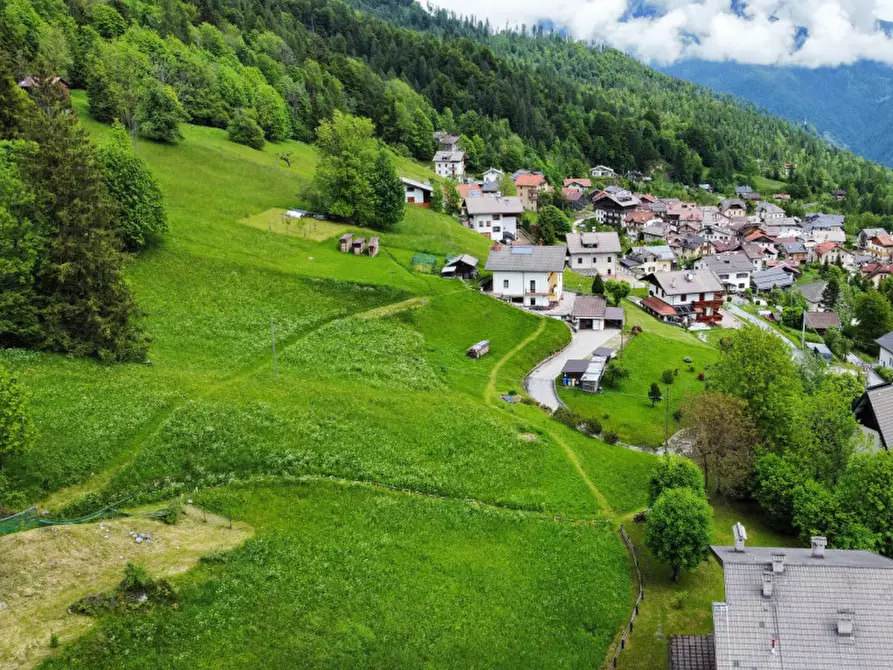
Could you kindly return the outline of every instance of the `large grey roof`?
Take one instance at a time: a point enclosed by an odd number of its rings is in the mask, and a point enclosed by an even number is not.
[[[519,271],[542,272],[555,272],[562,271],[565,265],[566,247],[562,246],[518,246],[504,247],[491,250],[486,265],[486,271]]]
[[[754,272],[751,276],[751,283],[759,290],[769,290],[776,287],[788,287],[793,285],[794,281],[790,273],[780,267],[776,267],[763,271]]]
[[[490,214],[519,214],[523,213],[523,208],[520,197],[516,196],[498,197],[486,197],[470,198],[466,199],[466,210],[469,215]]]
[[[570,233],[566,236],[568,251],[573,254],[586,253],[621,253],[621,246],[618,234],[615,232],[583,232],[581,233]]]
[[[814,303],[820,302],[823,293],[828,283],[824,281],[818,281],[810,283],[799,285],[796,290],[808,301]]]
[[[656,272],[648,277],[656,283],[669,295],[678,295],[696,293],[722,292],[724,289],[717,276],[711,270],[699,270],[689,271]]]
[[[824,558],[813,558],[809,549],[748,548],[743,552],[735,552],[733,547],[711,547],[723,565],[726,602],[713,604],[716,663],[717,670],[747,669],[810,670],[893,669],[893,560],[865,551],[826,550]],[[762,595],[763,574],[772,564],[772,554],[780,551],[786,554],[783,572],[772,574],[772,593],[768,598]],[[839,636],[837,627],[841,611],[852,611],[853,636]],[[776,641],[775,652],[771,653],[772,639]]]
[[[667,261],[676,261],[676,256],[672,249],[667,245],[656,245],[652,246],[636,246],[631,248],[630,256],[635,257],[641,257],[649,254],[653,255],[660,260]]]
[[[707,268],[718,274],[732,272],[737,273],[752,272],[753,268],[752,261],[742,254],[729,253],[704,257],[701,261]]]
[[[893,331],[884,335],[879,338],[875,341],[882,347],[888,351],[893,352]]]
[[[731,207],[736,206],[742,209],[746,209],[746,205],[742,199],[736,198],[728,198],[722,200],[719,205],[720,211],[725,211]]]
[[[803,225],[804,229],[808,231],[815,229],[821,229],[842,228],[844,225],[844,215],[819,213],[808,215],[806,220]]]
[[[463,151],[439,151],[435,153],[434,162],[462,162],[465,155]]]

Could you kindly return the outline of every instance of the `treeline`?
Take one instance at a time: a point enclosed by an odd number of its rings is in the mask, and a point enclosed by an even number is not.
[[[310,142],[318,125],[336,110],[372,119],[376,134],[405,154],[427,162],[435,150],[431,134],[437,126],[462,135],[470,170],[540,168],[553,182],[602,162],[619,170],[654,169],[677,182],[692,185],[708,180],[722,187],[733,184],[737,174],[788,178],[785,163],[796,164],[790,185],[803,199],[836,187],[852,193],[850,211],[869,210],[882,215],[893,213],[890,173],[884,168],[836,149],[810,133],[753,108],[658,73],[613,50],[589,48],[542,30],[494,33],[486,23],[460,19],[443,10],[430,13],[408,0],[355,0],[365,14],[337,0],[197,0],[192,4],[178,0],[50,1],[0,0],[0,45],[15,62],[18,76],[40,71],[66,76],[72,85],[89,89],[91,115],[108,122],[114,118],[154,139],[177,140],[170,130],[178,116],[198,124],[229,128],[231,138],[257,147],[261,139],[277,141],[290,137]]]
[[[67,89],[52,78],[34,80],[27,96],[4,70],[5,62],[0,58],[0,346],[36,348],[110,360],[144,360],[148,341],[138,325],[138,311],[130,288],[122,272],[126,250],[138,250],[167,228],[162,192],[130,143],[130,138],[121,126],[114,129],[110,143],[97,150],[72,110]]]

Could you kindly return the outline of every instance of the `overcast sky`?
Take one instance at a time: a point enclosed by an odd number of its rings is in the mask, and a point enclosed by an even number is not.
[[[863,59],[878,60],[893,65],[893,40],[880,29],[878,21],[893,21],[893,0],[703,0],[699,2],[680,0],[651,0],[645,13],[635,9],[644,3],[640,0],[435,0],[433,4],[467,15],[488,18],[494,27],[501,28],[508,24],[531,26],[546,18],[564,27],[576,38],[608,44],[650,62],[665,64],[687,58],[736,61],[759,64],[791,64],[811,67],[846,64]]]

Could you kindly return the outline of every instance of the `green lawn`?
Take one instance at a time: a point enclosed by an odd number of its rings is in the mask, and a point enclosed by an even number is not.
[[[653,457],[600,442],[564,428],[535,406],[506,404],[499,395],[523,391],[523,378],[539,361],[566,345],[571,335],[565,324],[528,313],[485,296],[461,282],[411,271],[411,257],[422,250],[442,258],[463,251],[485,260],[489,242],[447,216],[412,207],[396,230],[381,234],[382,251],[376,258],[340,254],[334,235],[299,235],[263,223],[271,212],[303,205],[297,194],[317,162],[313,147],[292,141],[258,151],[231,143],[223,130],[183,126],[184,141],[172,147],[136,140],[136,149],[154,171],[168,199],[170,230],[161,243],[136,257],[126,270],[152,340],[149,365],[111,365],[33,352],[3,351],[0,357],[23,380],[32,396],[39,436],[33,453],[10,460],[4,472],[11,485],[1,502],[18,507],[39,503],[57,513],[78,515],[124,499],[131,505],[187,495],[254,526],[258,536],[244,547],[174,580],[183,593],[183,610],[104,619],[99,631],[62,648],[63,666],[202,667],[344,666],[345,659],[368,666],[590,666],[600,664],[632,603],[629,567],[614,522],[641,505]],[[299,477],[335,478],[415,491],[410,495],[335,486],[285,484]],[[82,92],[73,97],[86,126],[100,142],[108,128],[88,119]],[[481,338],[491,340],[490,355],[473,361],[463,352]],[[291,169],[274,157],[281,149],[293,152]],[[400,171],[424,169],[402,160]]]
[[[257,529],[257,535],[232,553],[210,557],[178,583],[180,609],[160,608],[135,617],[106,617],[98,629],[45,665],[49,668],[175,668],[420,667],[439,668],[598,667],[614,634],[630,611],[625,595],[632,589],[627,559],[610,523],[585,524],[470,506],[466,504],[321,482],[310,484],[242,487],[202,492],[196,502],[243,519]]]
[[[667,420],[667,402],[662,402],[653,407],[648,395],[651,382],[659,382],[665,399],[669,393],[669,430],[670,436],[680,428],[674,414],[686,397],[702,391],[705,383],[698,380],[698,374],[718,359],[718,351],[684,330],[660,323],[634,306],[627,306],[627,327],[640,326],[644,332],[631,338],[622,355],[622,361],[631,374],[615,389],[604,389],[603,393],[593,394],[558,384],[559,396],[573,410],[586,417],[598,419],[605,430],[614,430],[622,442],[645,447],[654,447],[663,445]],[[668,369],[678,372],[669,388],[661,382],[661,373]],[[683,361],[687,357],[691,357],[693,370]]]

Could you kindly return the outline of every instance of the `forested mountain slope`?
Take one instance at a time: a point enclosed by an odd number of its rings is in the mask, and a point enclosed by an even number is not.
[[[169,85],[191,122],[224,128],[247,109],[270,140],[311,139],[318,123],[338,108],[373,119],[380,136],[416,158],[427,161],[433,150],[431,131],[437,125],[464,134],[470,169],[540,167],[555,179],[604,162],[620,170],[660,168],[676,181],[693,185],[706,178],[726,186],[737,172],[775,174],[782,164],[796,161],[808,189],[816,193],[838,186],[869,196],[863,206],[882,214],[893,211],[888,171],[831,146],[803,129],[655,71],[615,51],[593,49],[550,35],[492,34],[487,25],[461,21],[443,12],[431,15],[407,0],[362,3],[378,15],[359,12],[337,0],[271,1],[202,0],[193,5],[177,0],[72,3],[2,0],[0,41],[18,76],[41,70],[66,76],[73,85],[89,88],[91,113],[100,120],[133,123],[140,101]]]
[[[774,113],[796,122],[810,124],[830,139],[866,157],[889,165],[893,164],[893,139],[889,117],[881,111],[893,95],[893,69],[881,63],[862,62],[840,67],[808,68],[752,65],[729,62],[708,62],[693,60],[677,63],[662,69],[668,74],[748,99]]]

